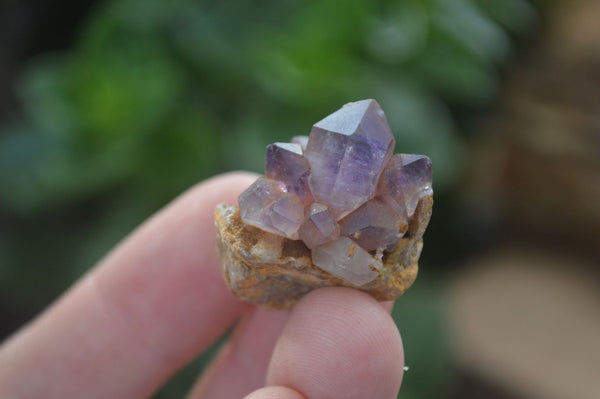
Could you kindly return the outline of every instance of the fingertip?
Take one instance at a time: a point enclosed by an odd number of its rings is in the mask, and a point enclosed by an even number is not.
[[[244,187],[249,185],[260,176],[256,173],[244,171],[231,171],[213,177],[192,187],[192,190],[199,186],[207,184],[214,184],[222,186],[228,189],[237,190],[239,191],[239,187]]]
[[[380,398],[391,398],[396,397],[402,379],[403,353],[400,335],[388,311],[370,296],[357,290],[336,287],[316,290],[305,296],[294,309],[274,351],[267,378],[268,384],[287,386],[303,393],[311,399],[334,397],[355,398],[375,397]]]
[[[259,308],[253,308],[239,323],[230,338],[221,350],[216,358],[190,393],[187,398],[238,398],[247,393],[260,387],[264,386],[267,369],[275,344],[289,316],[289,312],[263,310]]]
[[[252,173],[232,172],[209,179],[196,185],[146,221],[112,251],[76,285],[44,313],[3,347],[0,362],[0,392],[29,392],[28,397],[84,397],[92,390],[98,397],[147,397],[177,370],[189,362],[250,308],[231,294],[223,280],[215,248],[216,233],[213,212],[219,202],[235,203],[239,194],[257,177]],[[68,384],[56,383],[65,380]]]
[[[184,200],[191,201],[204,205],[207,199],[206,190],[210,191],[212,197],[219,198],[221,202],[231,203],[236,202],[239,194],[255,181],[258,175],[252,172],[238,171],[233,171],[214,176],[191,187],[179,198],[177,202]]]
[[[272,386],[257,390],[244,397],[244,399],[306,399],[304,396],[296,391],[289,388],[278,386]]]
[[[384,301],[379,303],[388,313],[391,313],[393,309],[395,302],[396,301]]]
[[[236,171],[225,172],[219,176],[238,178],[247,179],[255,179],[259,177],[260,175],[256,173],[247,171],[238,170]]]

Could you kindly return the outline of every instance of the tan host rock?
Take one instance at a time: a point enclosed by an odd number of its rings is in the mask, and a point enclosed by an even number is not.
[[[241,221],[239,209],[236,205],[220,204],[215,211],[215,217],[218,234],[218,249],[225,280],[232,292],[242,300],[270,309],[289,309],[305,294],[316,288],[330,286],[343,286],[357,288],[371,295],[376,299],[382,301],[395,299],[411,286],[417,275],[419,258],[423,244],[423,236],[432,212],[433,199],[431,195],[421,199],[411,220],[406,234],[391,251],[385,251],[376,255],[382,257],[383,265],[376,279],[360,287],[355,286],[313,265],[310,250],[299,240],[291,240],[245,224]]]

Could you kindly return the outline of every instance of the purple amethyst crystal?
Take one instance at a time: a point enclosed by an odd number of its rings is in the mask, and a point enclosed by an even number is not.
[[[275,143],[267,146],[266,169],[266,177],[270,179],[282,182],[285,186],[287,191],[297,195],[305,202],[310,202],[312,199],[308,186],[308,179],[310,171],[309,165],[302,152],[301,145],[293,143]]]
[[[244,223],[295,240],[301,239],[312,252],[313,263],[318,267],[357,286],[362,286],[378,276],[384,251],[392,249],[406,232],[420,198],[431,195],[431,161],[424,155],[398,154],[391,156],[395,141],[382,110],[375,100],[364,100],[348,104],[314,125],[309,136],[294,136],[291,143],[275,143],[267,146],[266,177],[260,178],[239,196],[240,213]]]
[[[304,220],[304,205],[301,199],[297,195],[286,192],[282,183],[261,177],[240,195],[238,199],[241,213],[241,217],[245,224],[254,226],[270,232],[284,236],[291,239],[299,239],[298,230]]]
[[[363,100],[348,104],[314,125],[311,131],[305,155],[313,172],[309,179],[309,186],[316,201],[327,204],[338,220],[359,207],[374,195],[381,172],[391,156],[395,141],[384,114],[375,100]]]
[[[380,199],[373,199],[368,201],[340,221],[341,229],[341,234],[351,238],[368,252],[380,248],[385,248],[395,244],[407,230],[408,226],[406,218]]]
[[[324,244],[337,238],[340,234],[340,227],[326,206],[322,204],[314,203],[309,206],[309,216],[299,230],[299,236],[309,249]]]
[[[432,174],[431,161],[427,156],[410,154],[395,154],[390,160],[383,172],[378,186],[377,195],[381,197],[384,201],[395,207],[398,212],[405,213],[410,218],[414,213],[419,199],[433,193],[431,185],[432,183]]]
[[[308,142],[309,137],[307,136],[295,136],[291,138],[291,143],[299,144],[301,146],[303,153],[304,151],[305,153]]]
[[[375,258],[349,238],[345,237],[340,237],[339,239],[317,247],[312,250],[312,260],[315,265],[337,277],[341,278],[357,286],[361,286],[375,279],[382,266],[381,261]]]

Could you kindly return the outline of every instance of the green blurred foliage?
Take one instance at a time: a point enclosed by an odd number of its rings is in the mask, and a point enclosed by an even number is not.
[[[70,52],[45,55],[32,61],[18,86],[24,116],[3,124],[0,139],[0,207],[11,223],[0,230],[0,299],[20,307],[40,306],[96,261],[137,223],[189,186],[216,173],[237,168],[262,172],[266,144],[309,132],[311,124],[350,101],[374,97],[380,102],[397,137],[397,151],[429,154],[434,163],[434,183],[438,193],[451,190],[462,167],[464,137],[451,110],[482,110],[495,97],[501,68],[513,57],[512,40],[529,31],[535,23],[536,12],[528,0],[327,0],[203,1],[181,0],[109,0],[90,15]],[[421,282],[395,312],[407,344],[407,362],[412,367],[405,379],[405,398],[438,397],[443,385],[443,347],[433,291]],[[182,391],[177,382],[160,396]]]

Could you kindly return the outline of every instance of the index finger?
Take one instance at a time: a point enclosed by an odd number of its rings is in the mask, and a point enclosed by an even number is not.
[[[222,279],[215,248],[214,207],[221,202],[235,202],[239,193],[255,179],[255,175],[236,173],[213,178],[190,190],[144,224],[105,258],[98,266],[85,276],[61,298],[25,329],[10,339],[0,350],[0,397],[147,397],[177,370],[190,361],[239,317],[246,307],[228,291]]]

